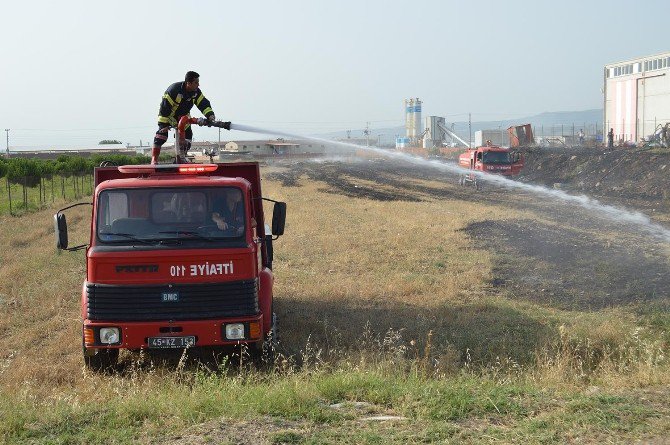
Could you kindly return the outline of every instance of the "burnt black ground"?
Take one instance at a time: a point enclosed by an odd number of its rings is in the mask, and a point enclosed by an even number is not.
[[[501,188],[485,183],[483,191],[477,192],[471,187],[459,187],[455,175],[445,174],[429,167],[419,168],[382,159],[370,159],[353,162],[303,162],[284,165],[285,170],[269,176],[287,186],[298,186],[300,176],[322,182],[324,192],[382,201],[420,201],[428,199],[462,200],[475,203],[491,203],[534,212],[538,219],[487,220],[474,223],[463,229],[477,245],[494,253],[492,290],[513,299],[527,300],[554,307],[569,309],[593,309],[666,300],[670,286],[668,247],[639,228],[603,218],[578,206],[561,204],[526,192]],[[636,200],[637,189],[628,200],[622,187],[610,204],[620,205],[624,200],[629,209],[648,208],[648,199]],[[433,180],[445,183],[445,187],[431,187],[420,180]],[[608,203],[606,196],[601,202]]]

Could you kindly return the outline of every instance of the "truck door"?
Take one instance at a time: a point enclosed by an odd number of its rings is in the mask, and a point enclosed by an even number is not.
[[[257,273],[261,271],[263,268],[262,240],[260,236],[258,236],[258,225],[257,216],[255,212],[255,208],[253,199],[252,190],[248,190],[246,198],[248,203],[247,207],[249,208],[250,218],[249,225],[252,235],[252,239],[254,240],[257,269]]]

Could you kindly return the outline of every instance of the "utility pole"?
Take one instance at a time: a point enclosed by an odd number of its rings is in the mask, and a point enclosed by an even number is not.
[[[6,135],[6,148],[7,158],[11,157],[10,156],[9,145],[9,133],[10,129],[5,129]]]
[[[468,114],[469,118],[469,147],[467,148],[471,148],[472,146],[472,136],[471,119],[471,113]]]
[[[370,133],[369,126],[370,122],[366,122],[366,128],[364,132],[364,133],[366,137],[366,146],[369,147],[369,137]]]
[[[220,154],[221,148],[220,149],[221,140],[221,129],[219,126],[218,131],[219,129],[218,142],[218,151]]]

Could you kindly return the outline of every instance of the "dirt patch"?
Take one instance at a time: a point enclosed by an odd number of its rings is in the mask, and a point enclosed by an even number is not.
[[[190,445],[209,444],[262,445],[289,443],[301,443],[309,434],[309,424],[304,421],[292,421],[269,417],[263,417],[256,419],[251,419],[242,421],[223,418],[197,425],[186,430],[182,434],[162,440],[151,442],[158,444]]]
[[[270,174],[267,178],[280,181],[283,186],[299,186],[299,179],[303,177],[325,183],[326,187],[320,190],[326,193],[333,193],[355,198],[363,198],[380,201],[421,201],[417,193],[402,184],[401,178],[407,174],[406,167],[391,164],[383,159],[372,159],[367,161],[357,161],[349,163],[332,162],[316,163],[298,163],[287,166],[284,171]],[[364,180],[367,184],[362,184],[356,180]]]
[[[535,148],[525,150],[526,165],[520,176],[521,181],[542,184],[551,187],[555,185],[570,191],[584,193],[599,198],[606,198],[610,201],[648,211],[657,211],[670,212],[670,150],[626,149],[607,150],[603,149],[558,149]]]
[[[593,309],[652,300],[664,297],[670,282],[665,258],[652,247],[622,239],[614,243],[600,239],[582,230],[546,224],[532,220],[496,221],[488,220],[469,225],[465,230],[474,241],[483,243],[486,248],[495,252],[495,260],[493,285],[503,287],[512,298],[521,298],[568,309]]]
[[[352,162],[299,163],[285,166],[284,170],[269,177],[286,185],[299,186],[299,178],[303,177],[325,183],[323,191],[351,197],[387,201],[417,201],[445,199],[504,205],[520,210],[531,211],[553,224],[532,220],[506,221],[490,220],[472,224],[464,230],[477,246],[495,252],[496,261],[492,285],[513,299],[524,299],[562,308],[579,309],[596,309],[666,298],[670,277],[668,273],[668,257],[662,246],[635,227],[599,217],[577,206],[552,202],[529,193],[506,189],[485,183],[483,191],[477,192],[471,187],[458,187],[456,175],[381,159]],[[649,165],[670,165],[670,154],[577,151],[568,153],[537,150],[526,152],[528,164],[522,180],[563,188],[568,191],[589,192],[594,190],[603,202],[645,210],[650,206],[657,210],[656,216],[670,214],[661,185],[665,183],[670,191],[670,177],[661,181],[655,171],[649,171]],[[638,180],[643,176],[657,178],[643,184]],[[427,181],[442,183],[442,187],[430,185]]]

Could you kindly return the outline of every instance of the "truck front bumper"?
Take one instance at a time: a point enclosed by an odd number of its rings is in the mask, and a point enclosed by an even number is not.
[[[256,316],[213,320],[159,322],[137,322],[91,321],[87,319],[83,321],[83,329],[84,345],[86,349],[105,348],[130,349],[147,349],[151,347],[149,338],[167,338],[174,337],[181,338],[194,337],[195,341],[193,347],[233,345],[247,343],[255,343],[263,339],[263,316],[260,314]],[[118,328],[120,337],[118,343],[106,344],[101,341],[100,334],[100,328]],[[230,339],[226,338],[226,325],[241,325],[244,330],[243,338]]]

